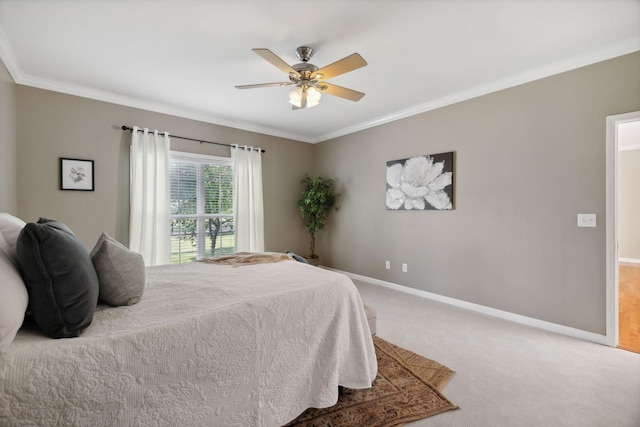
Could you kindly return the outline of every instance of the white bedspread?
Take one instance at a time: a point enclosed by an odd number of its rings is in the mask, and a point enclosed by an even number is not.
[[[199,263],[189,265],[149,267],[143,299],[137,305],[117,308],[99,305],[91,326],[78,338],[55,340],[47,338],[36,331],[21,330],[6,354],[0,358],[0,426],[23,426],[279,426],[293,419],[308,407],[329,407],[337,401],[338,385],[353,388],[369,388],[377,373],[376,357],[366,318],[357,289],[347,276],[293,261],[237,267]]]

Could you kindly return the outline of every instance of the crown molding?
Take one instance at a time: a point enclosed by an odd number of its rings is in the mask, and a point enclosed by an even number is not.
[[[21,76],[20,70],[18,65],[15,60],[15,55],[11,46],[8,42],[6,35],[2,28],[0,26],[0,60],[2,60],[13,80],[17,83]]]
[[[18,84],[61,93],[120,105],[179,117],[232,128],[304,142],[300,135],[285,132],[270,128],[223,118],[182,108],[178,108],[162,103],[96,90],[90,88],[53,81],[25,75],[21,75],[16,81]]]
[[[560,61],[484,85],[480,86],[408,108],[386,116],[381,117],[320,136],[313,142],[321,142],[326,140],[333,139],[370,128],[423,113],[467,100],[552,76],[625,55],[640,51],[640,36],[618,44]]]
[[[267,135],[313,144],[329,140],[413,116],[450,105],[537,80],[635,52],[640,51],[640,36],[621,43],[554,63],[516,75],[444,97],[335,131],[313,137],[284,131],[266,126],[255,125],[242,121],[228,119],[217,116],[138,98],[130,97],[80,86],[43,79],[24,74],[15,59],[15,55],[1,27],[0,30],[0,56],[14,81],[19,84],[116,104],[170,115]]]

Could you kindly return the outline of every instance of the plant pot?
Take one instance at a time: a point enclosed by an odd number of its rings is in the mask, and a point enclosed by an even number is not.
[[[310,265],[317,266],[319,265],[319,257],[313,257],[315,258],[308,257],[304,257],[305,259]]]

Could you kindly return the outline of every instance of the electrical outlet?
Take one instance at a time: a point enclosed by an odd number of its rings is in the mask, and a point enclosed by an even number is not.
[[[388,261],[385,261],[385,267],[388,271],[391,268],[390,261],[386,260]]]
[[[404,262],[402,265],[402,272],[406,272],[405,273],[408,271],[407,266],[406,262],[405,264]]]

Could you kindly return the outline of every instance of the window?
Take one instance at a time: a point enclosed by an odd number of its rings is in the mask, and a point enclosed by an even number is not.
[[[207,257],[218,256],[234,252],[233,176],[231,160],[226,158],[175,152],[171,152],[169,169],[170,191],[171,243],[171,263],[184,263]]]

